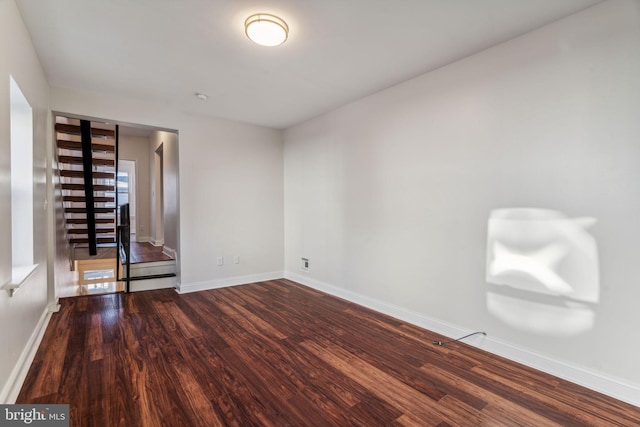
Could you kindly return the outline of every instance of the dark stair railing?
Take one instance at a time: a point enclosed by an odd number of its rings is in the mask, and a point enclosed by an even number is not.
[[[130,248],[130,217],[129,204],[123,204],[120,208],[120,223],[117,228],[118,265],[122,265],[122,269],[118,268],[118,276],[117,281],[125,281],[125,288],[124,289],[127,294],[130,290],[130,257],[131,253]]]
[[[92,257],[97,254],[97,241],[95,216],[94,191],[92,171],[93,158],[92,151],[91,128],[91,122],[87,120],[80,120],[82,148],[82,154],[84,177],[85,202],[86,208],[87,230],[89,249],[89,253]]]

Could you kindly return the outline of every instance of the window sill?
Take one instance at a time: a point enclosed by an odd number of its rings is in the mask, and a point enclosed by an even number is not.
[[[37,268],[38,264],[30,265],[15,267],[13,267],[12,272],[12,279],[7,283],[2,288],[8,292],[10,297],[13,297],[24,283],[33,275]]]

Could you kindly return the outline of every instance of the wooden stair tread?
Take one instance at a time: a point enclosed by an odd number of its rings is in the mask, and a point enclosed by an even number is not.
[[[73,164],[83,164],[83,160],[81,156],[59,156],[58,160],[60,163]],[[94,165],[115,166],[115,160],[111,159],[97,158],[92,158],[92,164]]]
[[[58,138],[57,143],[59,149],[64,149],[68,150],[81,151],[82,149],[82,143],[78,141],[62,140]],[[93,143],[91,146],[93,151],[113,153],[115,152],[115,146],[113,145]]]
[[[58,123],[56,123],[55,128],[56,132],[64,133],[68,134],[77,135],[81,135],[81,127],[78,125],[73,125]],[[114,130],[94,128],[92,126],[91,131],[91,136],[94,137],[111,138],[115,138],[115,132]]]
[[[70,228],[66,230],[68,234],[77,235],[89,234],[88,233],[88,229],[84,228]],[[115,232],[115,228],[96,228],[96,234],[114,234]]]
[[[97,213],[108,213],[115,214],[115,208],[99,208],[97,207],[93,210]],[[69,213],[86,213],[86,208],[65,208],[66,212]]]
[[[78,191],[82,191],[86,190],[84,184],[63,183],[62,185],[62,189],[65,190]],[[109,191],[113,192],[115,190],[114,186],[106,185],[98,185],[94,184],[93,186],[93,190],[96,191]]]
[[[83,178],[85,173],[81,170],[61,170],[60,175],[64,177],[75,178]],[[95,170],[92,174],[94,179],[114,179],[116,175],[112,172],[97,172]]]
[[[83,196],[63,196],[63,202],[70,202],[85,203],[86,201],[85,197]],[[108,203],[115,202],[115,198],[113,197],[94,196],[94,202],[97,203]]]
[[[67,218],[66,220],[67,224],[87,224],[87,219],[85,218]],[[115,218],[96,218],[95,221],[96,224],[114,224],[115,222]]]
[[[99,237],[96,239],[98,244],[99,243],[112,243],[116,241],[115,236],[111,237]],[[88,238],[71,238],[69,240],[71,244],[77,244],[88,243]]]

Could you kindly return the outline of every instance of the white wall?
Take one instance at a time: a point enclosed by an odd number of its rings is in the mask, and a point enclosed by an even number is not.
[[[152,193],[151,210],[153,215],[152,224],[156,232],[153,240],[163,242],[165,249],[169,248],[171,252],[177,251],[179,244],[178,234],[179,230],[179,207],[178,203],[179,197],[178,191],[179,177],[178,164],[179,160],[178,155],[179,146],[178,141],[178,135],[172,132],[154,131],[150,137],[150,150],[148,154],[151,158],[150,162],[151,166],[150,177],[152,184]],[[158,150],[162,151],[162,165],[156,164],[155,157]],[[156,176],[163,180],[160,191],[156,182]],[[158,213],[162,216],[162,221],[157,221]],[[162,191],[162,197],[158,194]]]
[[[193,271],[193,280],[183,280],[183,283],[206,282],[224,283],[224,278],[253,276],[257,281],[262,277],[282,277],[284,249],[283,242],[284,231],[283,218],[284,195],[283,172],[283,147],[281,131],[236,123],[201,119],[193,116],[193,121],[180,128],[179,138],[180,184],[180,238],[183,275]],[[214,259],[220,256],[224,256],[224,266],[218,267]],[[233,264],[233,256],[239,256],[240,264]]]
[[[20,368],[28,367],[29,353],[37,340],[37,334],[46,323],[48,297],[47,280],[47,231],[48,215],[44,208],[47,197],[47,143],[50,139],[49,89],[41,67],[19,13],[12,0],[0,0],[0,87],[0,237],[0,286],[11,280],[11,220],[10,145],[9,75],[13,76],[33,110],[34,200],[34,262],[39,265],[35,273],[11,299],[5,290],[0,291],[0,343],[0,403],[15,399],[22,376],[27,373]]]
[[[134,100],[84,93],[53,87],[51,91],[51,106],[54,111],[175,130],[179,131],[179,236],[181,268],[181,290],[186,291],[233,283],[238,283],[270,277],[281,277],[283,262],[283,147],[281,131],[233,122],[183,114],[168,107]],[[224,257],[225,263],[220,267],[215,264],[218,256]],[[240,264],[232,263],[234,255],[240,257]]]
[[[46,139],[50,141],[48,158],[51,163],[51,173],[48,185],[49,187],[49,200],[48,204],[52,212],[50,217],[47,231],[50,237],[50,242],[49,257],[50,261],[48,275],[54,278],[54,284],[50,283],[49,294],[50,303],[54,303],[57,298],[68,295],[74,295],[76,290],[73,272],[71,268],[72,249],[69,243],[66,232],[66,222],[63,204],[63,195],[59,173],[59,165],[57,161],[57,149],[54,149],[53,136]]]
[[[169,247],[171,251],[177,251],[179,248],[179,197],[178,191],[179,183],[179,153],[178,136],[176,133],[164,132],[158,132],[163,145],[163,159],[164,163],[163,168],[163,220],[165,249]]]
[[[640,273],[640,118],[640,3],[628,0],[606,2],[513,40],[351,104],[285,131],[285,267],[288,276],[364,300],[376,301],[464,329],[486,331],[492,339],[624,382],[640,384],[640,341],[634,338],[636,324],[640,326],[640,288],[636,283]],[[585,216],[598,220],[590,231],[598,244],[600,292],[598,302],[590,306],[595,313],[595,324],[585,332],[560,336],[515,328],[490,313],[486,305],[489,287],[485,281],[488,218],[492,209],[518,207],[546,208],[574,217]],[[310,258],[310,272],[300,272],[300,257]],[[561,305],[567,301],[550,295],[543,301]],[[541,319],[550,314],[541,309]]]
[[[163,192],[163,178],[164,158],[162,141],[155,138],[150,145],[150,150],[149,154],[150,158],[151,205],[150,216],[151,223],[150,230],[150,242],[156,246],[164,245],[164,237],[163,214],[164,209]]]
[[[151,221],[150,220],[151,197],[150,166],[149,162],[150,156],[150,139],[147,137],[124,135],[120,135],[119,140],[119,158],[125,160],[130,160],[135,161],[136,165],[136,218],[136,228],[135,232],[137,241],[142,242],[148,241]]]

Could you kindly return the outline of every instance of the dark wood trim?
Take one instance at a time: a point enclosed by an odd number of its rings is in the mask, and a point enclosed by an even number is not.
[[[611,426],[640,426],[640,408],[461,343],[444,346],[432,345],[432,340],[446,341],[443,336],[283,279],[181,295],[170,289],[137,293],[61,299],[61,312],[53,314],[16,403],[69,403],[71,426],[352,426]]]

